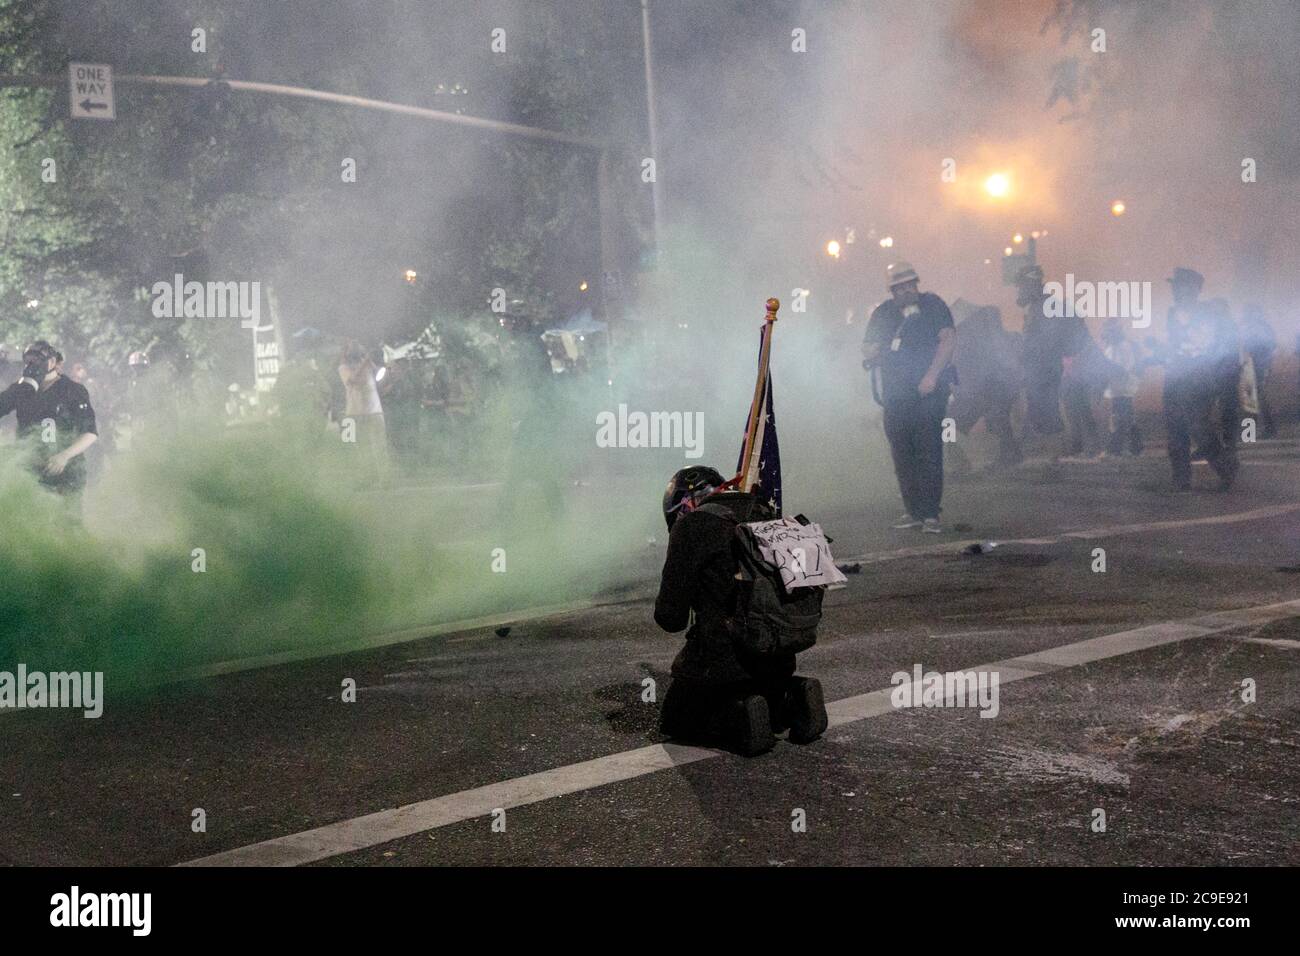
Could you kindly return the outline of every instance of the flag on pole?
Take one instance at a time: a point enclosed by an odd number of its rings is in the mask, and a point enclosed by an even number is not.
[[[736,475],[728,484],[757,495],[769,504],[779,517],[781,513],[781,480],[779,450],[774,412],[772,383],[769,372],[771,340],[779,304],[775,298],[767,301],[767,316],[760,333],[758,369],[754,395],[747,422]]]
[[[751,491],[775,510],[777,516],[782,515],[781,471],[778,438],[774,411],[772,381],[768,374],[763,399],[758,410],[759,416],[754,442],[756,454],[752,454],[747,468],[744,459],[744,446],[736,469],[743,474],[740,488]]]

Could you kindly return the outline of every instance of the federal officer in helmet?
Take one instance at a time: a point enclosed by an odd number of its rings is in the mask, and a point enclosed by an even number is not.
[[[955,347],[954,321],[947,305],[937,294],[919,291],[919,276],[908,262],[895,262],[886,269],[890,297],[875,308],[868,322],[862,348],[865,367],[880,367],[884,424],[905,512],[892,526],[897,529],[918,528],[927,533],[941,533],[940,516],[943,482],[942,423],[956,375],[951,362]]]

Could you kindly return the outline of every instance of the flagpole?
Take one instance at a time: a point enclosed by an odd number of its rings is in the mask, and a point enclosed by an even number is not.
[[[743,491],[751,491],[753,486],[745,484],[753,471],[756,456],[762,453],[756,441],[768,383],[771,343],[774,326],[779,308],[779,300],[770,297],[766,303],[765,324],[763,328],[759,365],[754,394],[749,415],[748,425],[741,460],[741,469],[732,481]]]

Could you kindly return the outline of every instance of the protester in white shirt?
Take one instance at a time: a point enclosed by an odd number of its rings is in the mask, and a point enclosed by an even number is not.
[[[1139,387],[1137,347],[1125,337],[1122,320],[1112,318],[1107,321],[1102,331],[1103,352],[1112,367],[1112,377],[1103,395],[1110,403],[1111,425],[1107,452],[1108,456],[1121,456],[1126,452],[1138,457],[1143,451],[1143,442],[1136,424],[1135,400]]]
[[[387,462],[386,434],[382,405],[377,384],[375,364],[359,343],[354,340],[345,345],[338,370],[345,389],[345,404],[342,435],[347,442],[349,435],[348,423],[352,423],[351,435],[364,460],[363,467],[369,479],[386,470]]]

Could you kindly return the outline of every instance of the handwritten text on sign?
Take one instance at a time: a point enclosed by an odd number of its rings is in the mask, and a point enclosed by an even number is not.
[[[818,523],[802,525],[789,517],[778,520],[754,523],[748,526],[755,537],[762,557],[777,569],[787,590],[795,588],[844,583],[847,579],[836,567],[827,541]]]

